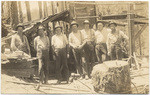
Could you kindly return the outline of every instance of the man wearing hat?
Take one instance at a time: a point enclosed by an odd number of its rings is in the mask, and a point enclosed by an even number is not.
[[[76,21],[73,21],[70,26],[71,28],[71,33],[69,35],[69,44],[73,52],[73,54],[75,61],[75,65],[77,70],[81,77],[82,79],[83,76],[82,63],[81,64],[82,60],[83,48],[83,46],[87,43],[83,41],[83,37],[80,30],[78,30],[78,23],[77,25]]]
[[[120,60],[122,59],[122,50],[121,46],[122,40],[128,40],[128,37],[124,34],[125,33],[121,31],[117,29],[116,30],[117,24],[115,22],[111,22],[108,26],[110,28],[111,32],[111,33],[108,34],[107,41],[108,55],[110,55],[111,60],[117,60],[115,59]]]
[[[49,72],[48,68],[50,60],[49,59],[49,50],[50,44],[48,36],[46,36],[44,32],[45,30],[45,29],[41,24],[41,27],[40,25],[38,29],[37,32],[38,30],[38,35],[34,40],[34,48],[37,52],[38,61],[39,65],[38,66],[39,70],[38,68],[39,73],[40,81],[39,85],[37,89],[39,89],[39,86],[43,83],[48,84],[48,77],[49,73],[47,72]]]
[[[18,51],[16,50],[22,51],[29,55],[30,55],[30,49],[27,37],[22,33],[26,30],[23,29],[25,29],[23,25],[22,24],[18,24],[16,28],[17,34],[13,35],[11,41],[11,47],[12,51]]]
[[[84,42],[86,42],[85,47],[84,45],[85,57],[85,61],[86,61],[84,65],[85,77],[87,80],[89,76],[90,79],[90,75],[93,65],[94,61],[95,63],[94,56],[95,56],[94,53],[95,38],[94,31],[93,29],[90,29],[90,24],[88,20],[85,20],[83,24],[84,24],[84,28],[85,29],[81,30],[81,32],[83,36]]]
[[[69,76],[69,71],[67,63],[67,52],[68,54],[67,50],[68,42],[66,35],[65,36],[62,32],[62,25],[61,27],[58,23],[55,27],[55,34],[56,35],[52,36],[52,41],[51,39],[52,43],[51,41],[52,46],[56,59],[56,70],[55,74],[56,72],[56,77],[58,81],[56,82],[59,84],[63,81],[67,81],[68,84]]]
[[[108,29],[104,28],[104,22],[98,21],[97,21],[96,26],[97,29],[95,33],[95,42],[96,44],[95,49],[97,60],[100,64],[101,63],[106,60],[107,60],[107,48],[106,43],[108,32],[109,32]]]

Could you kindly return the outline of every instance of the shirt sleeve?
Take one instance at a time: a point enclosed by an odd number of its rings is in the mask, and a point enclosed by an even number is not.
[[[55,35],[53,37],[52,35],[51,43],[53,47],[54,45],[54,39]]]
[[[49,38],[50,37],[46,36],[47,40],[47,45],[48,51],[50,48],[50,43]]]
[[[28,40],[26,36],[24,36],[26,41],[26,44],[28,49],[28,53],[30,56],[31,52],[30,54],[30,48]]]
[[[16,35],[12,36],[11,43],[11,48],[14,52],[15,51],[17,50],[17,47],[15,45],[15,36]]]
[[[127,35],[125,35],[123,31],[120,31],[121,36],[126,39],[128,40],[129,39]]]
[[[66,35],[64,34],[63,33],[66,44],[68,44],[68,40]]]
[[[50,42],[48,37],[47,35],[48,47],[50,47]]]
[[[111,52],[110,39],[110,34],[108,34],[106,43],[108,52]]]
[[[102,42],[104,38],[101,32],[100,33],[100,39],[99,37],[100,41],[98,42]]]
[[[74,48],[75,46],[72,42],[72,34],[69,34],[69,45]]]
[[[37,50],[37,36],[34,40],[34,49]]]
[[[83,40],[84,43],[87,39],[87,36],[85,32],[85,30],[81,30],[81,32],[80,30]]]
[[[92,41],[95,41],[95,32],[92,28],[91,30],[92,34]]]

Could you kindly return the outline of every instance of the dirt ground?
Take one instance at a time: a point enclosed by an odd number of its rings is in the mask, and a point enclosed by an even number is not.
[[[33,83],[27,82],[22,79],[21,79],[14,77],[3,74],[1,74],[1,93],[4,94],[8,94],[12,93],[13,95],[14,93],[21,94],[25,94],[23,93],[30,94],[41,94],[56,93],[54,94],[61,93],[79,93],[93,94],[91,93],[96,94],[96,92],[94,92],[92,84],[90,79],[87,80],[83,79],[74,80],[74,82],[68,84],[64,84],[58,85],[55,84],[57,80],[49,80],[48,83],[50,84],[46,85],[42,85],[39,90],[35,90],[35,87],[37,83]],[[143,91],[144,87],[145,86],[149,84],[149,67],[148,63],[144,63],[143,65],[142,63],[142,68],[139,70],[131,70],[131,80],[133,84],[131,85],[133,90],[133,93],[137,93],[137,91],[138,89],[138,93],[141,93]],[[137,90],[136,89],[137,87]]]

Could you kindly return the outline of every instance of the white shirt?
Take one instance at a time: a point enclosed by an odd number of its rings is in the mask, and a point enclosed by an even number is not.
[[[129,39],[128,36],[125,35],[123,31],[121,31],[115,30],[119,32],[118,35],[115,35],[111,33],[108,34],[107,40],[107,44],[108,52],[112,51],[111,50],[111,46],[113,46],[113,45],[117,40],[119,37],[122,37],[126,39]]]
[[[104,27],[102,31],[101,32],[103,36],[104,39],[103,39],[102,43],[106,43],[107,41],[108,34],[112,31],[111,30]]]
[[[34,40],[34,47],[36,50],[43,49],[44,50],[49,49],[50,44],[49,39],[46,35],[46,38],[45,36],[43,40],[39,37],[41,36],[37,36]]]
[[[16,34],[12,36],[11,43],[11,49],[14,51],[19,50],[23,51],[27,51],[27,50],[29,51],[25,53],[30,54],[30,49],[27,37],[25,35],[21,36],[24,38],[21,39],[21,37],[17,34]],[[23,39],[23,42],[22,40]]]
[[[95,32],[95,38],[96,44],[100,44],[103,40],[104,39],[102,33],[98,30],[96,31]]]
[[[83,36],[84,42],[85,40],[90,41],[94,41],[95,40],[94,35],[95,37],[94,32],[94,30],[90,29],[88,30],[90,31],[85,31],[85,29],[81,30],[81,32]]]
[[[83,40],[82,35],[80,31],[79,31],[76,33],[73,32],[69,34],[69,45],[73,47],[77,47],[77,46],[81,45]]]
[[[65,48],[68,43],[68,41],[66,35],[62,34],[60,35],[56,35],[52,36],[52,43],[51,41],[52,45],[53,46],[55,47],[53,48]]]

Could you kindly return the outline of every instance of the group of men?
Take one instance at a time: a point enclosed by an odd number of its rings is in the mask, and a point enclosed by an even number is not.
[[[128,38],[123,32],[117,29],[116,30],[117,24],[115,23],[111,23],[108,25],[109,29],[104,28],[104,23],[100,21],[99,20],[96,24],[96,30],[92,29],[90,29],[90,23],[87,19],[83,22],[84,26],[84,28],[85,29],[79,30],[79,25],[76,21],[72,21],[70,26],[71,32],[68,38],[67,37],[63,32],[62,26],[60,25],[56,25],[54,30],[56,34],[52,36],[51,41],[49,39],[45,32],[47,31],[45,29],[41,24],[38,28],[38,35],[34,40],[34,48],[37,52],[37,53],[39,68],[40,84],[44,83],[48,83],[48,69],[49,71],[48,65],[50,61],[49,58],[49,52],[50,46],[52,46],[54,58],[56,61],[56,77],[58,81],[57,82],[59,85],[62,81],[66,81],[68,84],[69,78],[69,69],[67,63],[67,56],[69,56],[69,50],[70,48],[73,54],[74,60],[74,61],[77,72],[78,73],[79,73],[81,78],[83,78],[87,79],[91,77],[90,74],[95,62],[102,63],[103,61],[110,60],[117,60],[115,59],[121,60],[122,56],[122,52],[121,41],[123,40],[127,40]],[[27,39],[22,33],[23,29],[24,31],[24,26],[19,26],[15,29],[19,32],[18,33],[12,37],[12,41],[11,44],[12,50],[21,50],[27,53],[28,54],[30,54],[30,50]]]

